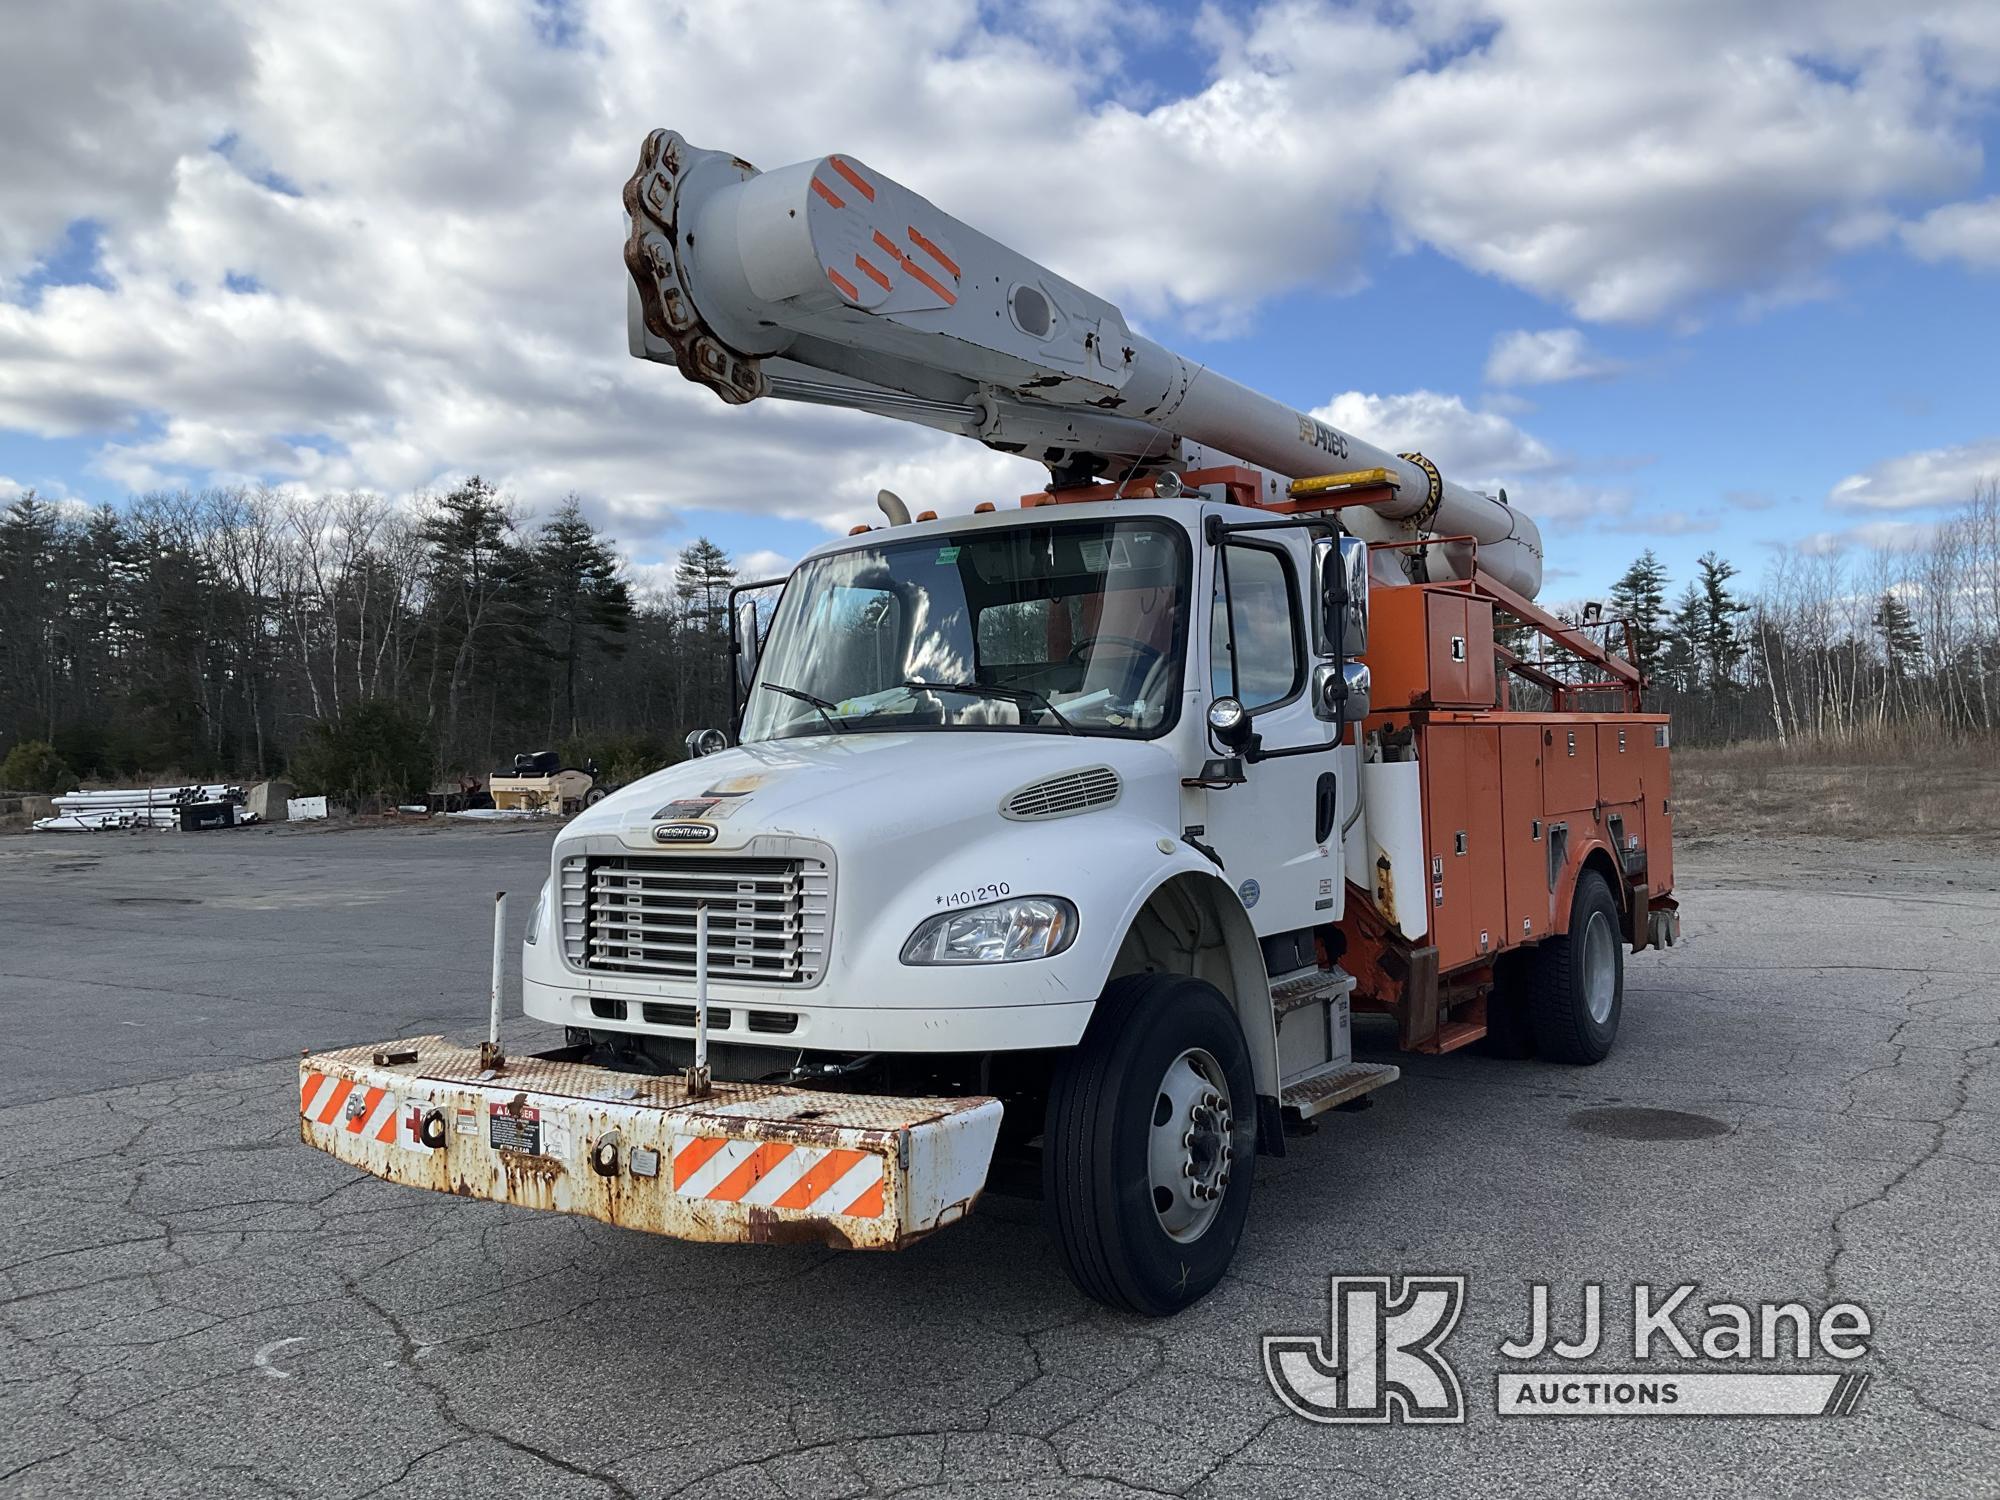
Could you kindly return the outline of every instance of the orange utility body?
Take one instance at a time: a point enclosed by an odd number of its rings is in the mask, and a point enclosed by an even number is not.
[[[1425,889],[1412,893],[1349,886],[1345,917],[1322,932],[1322,963],[1338,963],[1356,978],[1353,1009],[1395,1016],[1403,1049],[1448,1052],[1487,1035],[1487,1004],[1499,967],[1521,950],[1566,931],[1577,880],[1586,867],[1600,872],[1617,898],[1626,940],[1635,951],[1675,940],[1679,925],[1673,885],[1669,716],[1642,711],[1640,672],[1578,627],[1566,624],[1478,570],[1471,537],[1438,537],[1371,548],[1387,554],[1450,547],[1469,549],[1475,560],[1470,580],[1373,586],[1370,593],[1371,712],[1359,728],[1362,736],[1407,736],[1422,777]],[[1218,490],[1231,502],[1288,514],[1328,512],[1383,502],[1395,492],[1386,485],[1360,483],[1307,494],[1245,466],[1190,471],[1180,479],[1187,491]],[[1156,495],[1151,478],[1124,485],[1098,484],[1022,496],[1024,507]],[[1383,906],[1398,899],[1429,903],[1428,933],[1421,943],[1405,939]],[[1549,709],[1516,711],[1515,684],[1547,696]],[[1504,625],[1527,649],[1502,644],[1496,632]]]

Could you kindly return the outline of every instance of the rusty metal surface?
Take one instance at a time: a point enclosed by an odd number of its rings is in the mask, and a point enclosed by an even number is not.
[[[846,1095],[768,1085],[716,1084],[708,1097],[690,1100],[681,1077],[640,1077],[555,1058],[517,1057],[498,1072],[480,1067],[480,1051],[426,1036],[398,1043],[399,1064],[378,1064],[386,1049],[372,1045],[308,1056],[299,1063],[303,1142],[384,1180],[434,1191],[595,1218],[603,1222],[698,1241],[737,1243],[819,1242],[852,1248],[897,1248],[969,1212],[983,1183],[1001,1112],[997,1100]]]
[[[1392,1064],[1354,1064],[1329,1070],[1286,1087],[1281,1100],[1286,1107],[1297,1109],[1301,1115],[1308,1118],[1396,1080],[1401,1070]]]
[[[760,360],[729,347],[704,320],[692,300],[680,262],[682,232],[678,222],[679,190],[685,163],[686,143],[676,131],[655,129],[644,142],[636,169],[623,188],[623,205],[631,223],[624,249],[625,264],[639,295],[646,330],[672,345],[680,371],[731,404],[741,404],[769,393]],[[743,179],[756,175],[756,169],[737,157],[733,164]]]

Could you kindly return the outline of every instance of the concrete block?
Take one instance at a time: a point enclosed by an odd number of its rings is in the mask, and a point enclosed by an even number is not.
[[[290,783],[274,780],[256,784],[249,788],[246,796],[245,811],[263,822],[286,822],[288,804],[294,789]]]
[[[22,797],[20,804],[20,812],[30,821],[54,817],[56,813],[53,797],[29,794]]]

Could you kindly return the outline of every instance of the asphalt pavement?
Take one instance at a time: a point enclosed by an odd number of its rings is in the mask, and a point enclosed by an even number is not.
[[[1679,852],[1686,941],[1630,960],[1624,1028],[1614,1057],[1586,1070],[1462,1053],[1400,1060],[1406,1078],[1260,1166],[1250,1223],[1232,1274],[1209,1299],[1171,1321],[1143,1322],[1084,1302],[1063,1277],[1030,1201],[989,1196],[973,1218],[900,1255],[703,1246],[380,1184],[298,1144],[295,1065],[300,1050],[436,1031],[476,1039],[484,1018],[491,892],[534,893],[547,853],[546,829],[408,827],[0,838],[0,1495],[584,1496],[1111,1495],[1967,1495],[2000,1493],[2000,1093],[1993,1062],[2000,1035],[2000,855],[1984,848],[1800,840],[1700,841]],[[1862,1304],[1875,1330],[1861,1360],[1783,1366],[1869,1374],[1858,1408],[1838,1418],[1498,1417],[1500,1342],[1524,1333],[1532,1284],[1551,1285],[1559,1322],[1573,1322],[1585,1282],[1604,1288],[1607,1368],[1633,1368],[1627,1313],[1637,1284],[1698,1283],[1687,1327],[1710,1300]],[[1331,1275],[1464,1275],[1464,1315],[1441,1348],[1464,1382],[1463,1425],[1323,1425],[1288,1411],[1264,1377],[1264,1334],[1328,1334]]]

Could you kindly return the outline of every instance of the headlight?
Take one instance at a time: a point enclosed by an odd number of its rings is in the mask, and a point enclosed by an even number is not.
[[[544,910],[550,894],[550,881],[545,879],[535,902],[531,908],[524,933],[524,941],[528,944],[537,944],[539,937]]]
[[[1072,943],[1077,925],[1076,911],[1071,902],[1054,896],[1029,896],[943,913],[924,922],[914,933],[901,954],[902,963],[913,965],[960,964],[1019,961],[1054,956]]]

